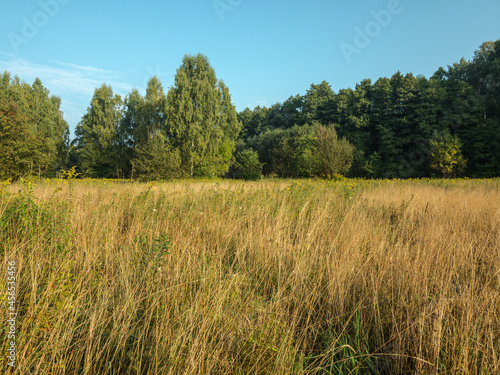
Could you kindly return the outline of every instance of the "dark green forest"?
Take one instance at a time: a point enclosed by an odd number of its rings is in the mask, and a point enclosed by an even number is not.
[[[96,89],[86,112],[77,126],[73,140],[69,141],[69,129],[60,110],[61,99],[51,95],[38,78],[31,86],[6,72],[0,76],[0,179],[15,180],[23,176],[57,177],[62,170],[75,166],[82,177],[109,178],[129,178],[145,180],[187,177],[219,177],[256,179],[262,176],[331,178],[337,176],[376,178],[459,177],[500,177],[500,41],[482,43],[471,60],[463,60],[445,68],[439,68],[430,78],[397,72],[391,77],[380,78],[375,82],[365,79],[354,87],[334,92],[328,82],[312,84],[304,95],[296,95],[270,107],[247,108],[237,114],[227,87],[216,75],[207,57],[186,55],[176,73],[174,84],[166,93],[158,77],[151,77],[144,97],[135,89],[123,98],[113,92],[112,87],[104,84]]]

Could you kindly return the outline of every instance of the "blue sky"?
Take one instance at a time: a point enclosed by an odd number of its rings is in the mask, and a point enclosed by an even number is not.
[[[399,71],[429,77],[441,66],[445,67],[464,57],[469,60],[482,42],[500,39],[500,2],[496,0],[376,0],[372,1],[298,0],[200,0],[160,1],[30,0],[14,1],[0,0],[0,71],[8,70],[30,84],[38,76],[51,93],[62,97],[62,107],[72,132],[87,108],[95,88],[104,83],[111,84],[115,92],[125,96],[134,86],[144,93],[148,77],[158,75],[167,91],[174,81],[174,75],[185,54],[203,53],[209,58],[217,76],[226,82],[237,110],[282,102],[292,95],[304,94],[312,83],[329,82],[335,91],[354,86],[365,78],[377,79]]]

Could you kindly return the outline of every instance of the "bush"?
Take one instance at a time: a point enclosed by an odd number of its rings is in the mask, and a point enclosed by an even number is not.
[[[328,127],[319,127],[317,134],[316,144],[317,158],[321,161],[320,174],[324,177],[332,176],[336,174],[340,174],[343,175],[349,171],[353,163],[354,155],[354,147],[346,138],[338,139],[334,126],[330,126]]]
[[[259,161],[259,156],[257,152],[250,149],[247,149],[243,151],[236,154],[236,166],[240,171],[242,178],[246,180],[256,180],[260,178],[262,174],[262,168],[264,164]]]
[[[440,176],[447,178],[453,177],[461,174],[466,166],[466,160],[463,158],[461,150],[461,144],[458,136],[453,136],[447,131],[440,133],[434,133],[433,137],[430,141],[431,152],[430,157],[430,169]]]
[[[162,134],[157,134],[156,136],[137,148],[135,157],[132,161],[134,176],[140,180],[158,180],[179,177],[181,160],[178,150],[174,150]]]

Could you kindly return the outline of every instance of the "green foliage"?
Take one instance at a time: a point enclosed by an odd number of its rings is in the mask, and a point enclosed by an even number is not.
[[[316,134],[315,131],[317,125],[306,125],[300,126],[296,125],[291,128],[285,130],[277,129],[263,133],[253,138],[248,141],[250,146],[259,153],[259,159],[264,165],[263,170],[265,174],[269,174],[273,173],[281,177],[310,177],[316,175],[318,166],[318,161],[316,156],[315,141]]]
[[[40,238],[52,245],[59,246],[60,250],[69,240],[70,235],[66,226],[67,222],[65,219],[67,212],[65,205],[59,205],[55,211],[47,202],[39,202],[33,193],[34,185],[33,180],[20,178],[20,182],[23,187],[15,194],[0,191],[0,197],[2,205],[2,210],[0,213],[0,240],[4,245],[17,238],[21,238],[25,241],[35,240],[40,242]]]
[[[500,173],[500,120],[492,118],[487,120],[482,121],[477,125],[467,129],[466,134],[461,136],[464,156],[467,160],[467,175],[473,177],[497,177]]]
[[[0,98],[0,180],[9,179],[16,180],[28,172],[30,161],[30,151],[29,146],[26,141],[29,135],[27,120],[19,111],[17,105],[10,100],[8,102],[5,98]]]
[[[248,107],[243,111],[238,113],[238,120],[242,123],[242,127],[241,136],[248,139],[264,132],[267,130],[270,130],[270,124],[269,117],[270,119],[269,109],[265,107],[256,106],[252,111]]]
[[[246,149],[236,154],[236,167],[239,171],[241,173],[241,177],[246,180],[255,180],[259,179],[262,175],[262,170],[263,164],[259,160],[259,156],[257,152],[250,149]]]
[[[135,155],[132,161],[133,173],[133,177],[142,180],[156,180],[174,178],[180,176],[180,158],[179,151],[172,148],[169,141],[159,132],[154,137],[149,139],[147,142],[140,145],[135,149]]]
[[[237,113],[224,82],[218,78],[205,55],[186,55],[175,76],[175,82],[166,95],[158,77],[151,77],[144,97],[134,88],[123,102],[107,84],[96,89],[88,110],[76,128],[75,137],[70,147],[68,126],[60,109],[61,99],[51,95],[38,78],[30,86],[5,72],[0,77],[0,177],[14,180],[31,175],[50,177],[69,166],[77,166],[85,177],[116,177],[163,178],[179,174],[192,177],[215,177],[225,175],[234,159],[236,140],[241,141],[257,152],[263,175],[290,177],[328,176],[334,173],[349,173],[353,177],[390,178],[421,178],[435,173],[446,176],[462,173],[474,177],[500,176],[500,41],[482,43],[471,61],[463,59],[445,69],[440,67],[431,78],[397,72],[391,77],[382,77],[376,81],[364,80],[353,89],[342,89],[336,94],[327,82],[312,84],[304,95],[290,96],[286,101],[267,107],[260,106]],[[448,134],[459,137],[462,159],[452,141],[434,139],[434,134]],[[336,136],[315,130],[320,126],[326,127],[335,124]],[[430,138],[441,144],[441,148],[429,143]]]
[[[356,90],[348,89],[340,90],[338,94],[334,99],[336,108],[336,112],[332,116],[330,122],[342,125],[338,127],[338,136],[348,138],[358,150],[363,150],[369,153],[373,147],[373,140],[370,133],[370,122],[371,118],[370,113],[372,106],[373,87],[370,80],[363,80],[360,84],[356,85]]]
[[[311,123],[315,121],[325,125],[331,122],[331,118],[333,111],[333,106],[334,94],[329,84],[325,80],[319,85],[312,84],[306,94],[303,100],[303,109],[302,116],[305,123]]]
[[[110,86],[103,84],[100,88],[96,89],[87,112],[77,126],[75,134],[77,136],[73,142],[75,146],[75,151],[80,167],[84,176],[89,177],[116,177],[118,166],[114,157],[114,149],[113,144],[117,137],[117,131],[121,117],[122,101],[120,96],[113,94],[113,90]]]
[[[369,156],[365,162],[364,169],[366,173],[369,177],[373,177],[381,175],[381,171],[383,163],[381,156],[376,152],[375,152]]]
[[[68,180],[76,179],[81,173],[76,172],[76,166],[73,166],[73,167],[67,170],[61,170],[61,171],[63,178],[70,179]]]
[[[69,127],[68,123],[64,120],[63,113],[60,109],[61,105],[61,98],[56,96],[51,96],[51,100],[53,104],[54,110],[54,135],[56,152],[56,156],[55,160],[53,164],[55,170],[62,168],[66,166],[68,162],[69,150]]]
[[[326,177],[330,177],[336,174],[344,175],[348,172],[353,163],[354,147],[349,141],[344,138],[339,140],[334,126],[330,126],[328,127],[322,127],[318,128],[316,142],[316,154],[320,162],[320,175]]]
[[[9,73],[5,72],[0,77],[0,142],[0,178],[9,178],[16,180],[22,176],[35,175],[46,177],[55,176],[55,172],[65,165],[67,156],[68,138],[68,124],[64,121],[60,107],[60,98],[49,95],[49,91],[44,87],[39,79],[35,80],[32,86],[20,81],[18,77],[12,79]]]
[[[242,140],[259,152],[260,161],[265,162],[263,173],[297,177],[309,174],[296,170],[297,163],[292,169],[286,165],[301,158],[293,156],[298,141],[279,132],[314,121],[323,125],[334,124],[339,137],[348,140],[355,148],[351,176],[392,178],[424,177],[430,175],[429,162],[430,155],[429,142],[435,132],[447,131],[460,137],[464,158],[468,160],[466,174],[475,177],[491,177],[500,175],[500,78],[500,41],[484,43],[476,53],[472,61],[463,60],[445,69],[441,68],[429,79],[398,72],[389,78],[383,77],[373,83],[369,80],[364,80],[353,89],[342,89],[336,95],[325,81],[318,85],[313,84],[304,96],[292,96],[282,104],[278,103],[270,107],[257,107],[253,110],[246,109],[238,115],[243,124]]]
[[[118,125],[115,144],[115,150],[114,154],[116,158],[117,167],[119,172],[117,177],[131,177],[132,171],[132,161],[137,143],[137,129],[141,127],[138,115],[140,108],[144,101],[137,89],[133,89],[124,99],[124,106],[122,110],[122,117]]]
[[[140,145],[146,143],[151,139],[159,132],[163,133],[165,129],[165,107],[166,99],[161,82],[156,76],[153,76],[148,83],[145,97],[138,100],[135,104],[134,116],[135,116],[132,134],[133,140],[135,145]]]
[[[241,126],[239,122],[227,88],[222,80],[217,80],[215,73],[206,56],[199,54],[195,56],[186,55],[181,66],[177,71],[174,86],[169,90],[166,101],[166,132],[168,139],[171,139],[173,147],[179,150],[181,158],[181,168],[184,174],[192,177],[220,175],[228,171],[235,140],[240,132]]]
[[[459,139],[457,136],[453,136],[448,132],[446,131],[442,133],[435,133],[433,137],[430,141],[431,152],[430,155],[430,168],[439,175],[446,178],[457,176],[466,168],[466,161],[463,157],[461,151],[461,144]]]
[[[141,253],[141,257],[138,261],[142,269],[145,270],[151,268],[156,271],[161,267],[166,264],[166,257],[170,254],[170,250],[173,246],[170,236],[165,234],[162,234],[153,240],[153,246],[143,236],[139,236],[136,240],[140,243]]]

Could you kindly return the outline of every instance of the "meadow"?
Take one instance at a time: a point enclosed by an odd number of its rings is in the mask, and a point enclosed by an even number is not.
[[[15,374],[471,374],[500,374],[500,179],[476,180],[266,180],[251,182],[218,180],[145,183],[111,180],[46,180],[0,185],[0,232],[1,290],[0,328],[2,332],[0,370]],[[16,262],[16,367],[8,366],[7,277],[9,262]]]

